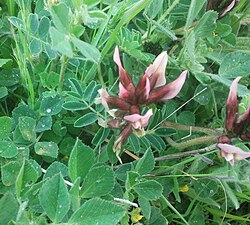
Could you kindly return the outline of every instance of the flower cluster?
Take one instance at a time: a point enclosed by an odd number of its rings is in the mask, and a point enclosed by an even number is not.
[[[238,147],[231,145],[231,138],[238,137],[238,136],[244,141],[250,141],[250,104],[247,109],[243,114],[239,115],[238,112],[238,106],[237,95],[238,83],[241,77],[237,77],[231,84],[230,90],[227,101],[226,110],[226,119],[225,134],[219,137],[219,142],[218,147],[220,148],[222,157],[224,157],[229,163],[233,165],[237,161],[250,157],[250,152],[245,152]]]
[[[113,149],[118,157],[122,146],[133,131],[137,133],[143,133],[144,129],[148,124],[150,118],[153,114],[153,110],[149,109],[144,115],[141,115],[142,107],[157,102],[166,101],[175,97],[180,91],[185,81],[187,75],[187,71],[182,72],[178,78],[172,82],[166,85],[165,71],[168,59],[168,56],[166,52],[162,52],[146,70],[144,75],[140,79],[136,87],[130,76],[123,67],[120,59],[118,47],[116,45],[113,58],[119,69],[119,92],[118,96],[110,96],[108,92],[104,89],[99,89],[100,98],[97,99],[96,104],[102,104],[112,117],[107,123],[110,127],[121,129],[121,134],[116,138]]]

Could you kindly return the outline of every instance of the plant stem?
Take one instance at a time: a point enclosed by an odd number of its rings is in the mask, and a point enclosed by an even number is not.
[[[215,129],[201,127],[195,126],[183,125],[167,121],[165,123],[164,121],[163,127],[168,127],[173,128],[179,130],[191,131],[196,132],[205,133],[209,135],[215,136],[219,136],[222,135],[222,131]]]
[[[58,89],[58,93],[61,95],[63,87],[64,77],[65,72],[67,65],[67,60],[66,56],[62,56],[62,62],[60,71],[60,75]]]
[[[214,150],[216,148],[216,144],[212,144],[214,145],[211,145],[207,147],[196,150],[195,150],[184,152],[174,154],[164,155],[166,156],[157,157],[156,156],[155,161],[160,161],[176,158],[180,158],[185,157],[191,155],[207,152]]]
[[[170,137],[166,137],[167,142],[173,147],[174,147],[180,150],[196,145],[203,144],[207,142],[217,142],[218,140],[218,136],[202,136],[204,137],[200,137],[189,140],[185,142],[179,143],[174,142]]]

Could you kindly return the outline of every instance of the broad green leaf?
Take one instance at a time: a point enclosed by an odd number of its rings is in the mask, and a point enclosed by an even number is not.
[[[74,111],[83,110],[88,108],[88,105],[82,102],[76,101],[67,101],[69,102],[65,102],[63,105],[63,108],[67,110]]]
[[[126,190],[129,191],[133,188],[136,183],[137,185],[137,183],[141,176],[140,175],[140,174],[134,171],[127,171],[126,170],[127,174],[125,185]]]
[[[87,99],[85,100],[90,101],[91,96],[93,92],[95,89],[96,85],[97,85],[95,81],[92,80],[88,85],[85,90],[84,93],[84,99]]]
[[[198,196],[203,197],[211,197],[216,194],[218,187],[217,183],[213,180],[209,179],[204,179],[197,181],[193,181],[195,191]]]
[[[18,122],[19,128],[23,138],[28,141],[33,142],[36,140],[36,133],[35,131],[36,123],[35,119],[32,118],[27,116],[22,116],[24,117],[19,117],[19,124]]]
[[[138,201],[139,204],[141,209],[142,209],[143,215],[148,221],[151,215],[151,206],[149,200],[148,200],[144,198],[139,196]]]
[[[50,130],[52,126],[52,117],[50,116],[44,116],[43,117],[42,116],[38,122],[37,121],[36,129],[35,127],[36,132],[42,132],[48,130]]]
[[[112,225],[117,225],[118,223],[126,213],[125,209],[118,205],[112,202],[101,199],[95,198],[94,198],[85,202],[72,216],[69,221],[69,224],[76,225],[95,225],[99,224]]]
[[[77,127],[81,127],[89,125],[95,122],[98,118],[96,114],[94,113],[88,113],[86,114],[75,121],[74,126]]]
[[[6,164],[1,167],[1,175],[2,183],[6,186],[10,186],[14,184],[15,184],[17,176],[18,176],[20,169],[22,165],[22,161],[12,161]]]
[[[16,193],[18,198],[20,198],[24,189],[33,183],[38,179],[39,175],[38,171],[36,170],[35,165],[31,162],[27,160],[23,160],[23,163],[16,180]],[[38,165],[37,163],[36,167]]]
[[[142,158],[139,159],[136,165],[135,170],[137,172],[141,175],[143,175],[149,173],[154,169],[155,163],[154,156],[151,150],[149,148],[144,154]]]
[[[205,13],[199,21],[197,25],[196,25],[194,29],[195,35],[198,39],[198,37],[204,38],[208,36],[208,34],[210,34],[215,30],[216,26],[216,21],[218,17],[218,13],[213,11],[209,11]]]
[[[93,165],[95,160],[95,155],[93,150],[89,147],[85,145],[77,138],[77,139],[73,148],[70,155],[69,162],[68,160],[69,175],[70,179],[74,182],[79,176],[81,179],[81,181],[85,178],[90,169]]]
[[[228,184],[224,181],[222,181],[224,187],[227,194],[227,195],[233,204],[235,209],[235,210],[239,209],[240,205],[239,201],[234,192]]]
[[[51,178],[44,184],[40,190],[39,197],[40,203],[42,207],[45,211],[50,219],[55,223],[60,223],[70,208],[70,199],[68,191],[63,179],[61,175],[60,174],[56,174],[55,176]]]
[[[0,141],[0,156],[4,158],[10,158],[15,157],[18,153],[17,147],[14,142],[8,141]]]
[[[76,92],[80,97],[80,99],[83,95],[83,91],[79,80],[72,78],[73,79],[69,79],[69,83],[70,81],[72,91]]]
[[[85,198],[97,197],[106,195],[110,193],[114,187],[115,183],[114,177],[114,173],[111,167],[107,166],[99,166],[97,167],[93,167],[90,169],[83,182],[83,185],[81,191],[81,195],[84,199]]]
[[[174,32],[172,31],[168,27],[164,26],[157,22],[153,20],[152,19],[152,23],[164,34],[170,38],[174,41],[175,40],[177,40],[177,37],[176,37]]]
[[[67,177],[68,175],[68,169],[66,165],[57,161],[56,161],[52,163],[47,169],[45,174],[44,175],[43,179],[50,178],[54,176],[55,174],[60,173],[61,173],[62,177]]]
[[[62,106],[64,101],[62,97],[61,96],[52,94],[51,96],[43,96],[41,101],[40,110],[40,114],[46,116],[50,116],[58,114],[62,109]]]
[[[72,208],[73,212],[74,212],[79,209],[81,204],[80,190],[80,186],[81,180],[80,182],[80,177],[78,177],[75,181],[72,187],[69,192],[71,198]]]
[[[118,160],[118,158],[116,156],[115,151],[114,153],[113,149],[115,138],[115,137],[113,134],[112,137],[109,139],[107,147],[107,152],[109,160],[112,164],[116,163]]]
[[[66,4],[62,3],[58,4],[53,4],[50,8],[50,12],[52,19],[52,20],[54,24],[57,29],[61,34],[63,37],[63,34],[68,34],[69,32],[69,27],[70,23],[69,16],[69,9]]]
[[[41,18],[38,29],[38,34],[41,39],[45,39],[43,38],[47,37],[49,31],[50,25],[50,19],[49,21],[48,17],[45,17],[45,16]]]
[[[163,0],[152,0],[148,7],[147,6],[146,12],[148,16],[152,19],[154,19],[161,10],[162,10],[163,6]]]
[[[33,56],[39,55],[41,53],[42,49],[42,42],[40,40],[34,39],[30,42],[29,47],[30,51]]]
[[[63,55],[68,56],[66,57],[72,58],[73,56],[73,51],[70,43],[69,38],[68,36],[62,33],[55,28],[54,27],[50,27],[49,31],[52,42],[53,49],[57,51]]]
[[[7,139],[9,137],[12,127],[12,120],[11,118],[6,116],[2,116],[1,118],[0,116],[0,128],[1,126],[0,133],[0,140],[3,139]]]
[[[4,225],[9,223],[11,220],[15,220],[18,212],[18,203],[14,196],[11,192],[7,192],[1,197],[0,202],[0,224]]]
[[[29,14],[30,28],[31,34],[33,34],[33,35],[37,32],[39,23],[38,19],[38,15],[36,14],[31,13]]]
[[[161,197],[163,190],[163,188],[161,184],[154,180],[150,180],[146,181],[140,182],[134,185],[133,188],[135,191],[139,196],[149,200],[155,200]]]
[[[0,67],[2,67],[2,66],[10,61],[12,61],[12,59],[0,59]]]
[[[200,84],[199,84],[196,89],[195,92],[195,94],[199,93],[201,91],[205,88],[207,88],[207,89],[195,97],[194,100],[198,102],[201,105],[207,105],[209,102],[212,96],[212,94],[210,88],[211,87],[205,87],[204,85]]]
[[[83,41],[73,36],[72,41],[75,46],[81,53],[84,57],[86,61],[87,60],[91,61],[95,63],[98,63],[101,55],[98,49],[94,46],[90,45],[90,44]]]
[[[51,44],[44,44],[44,49],[46,53],[50,60],[51,60],[55,59],[57,55],[55,51],[52,47]]]
[[[36,153],[36,154],[40,155],[47,156],[54,158],[56,158],[58,154],[58,147],[56,143],[52,142],[38,142],[34,145],[34,149]]]
[[[8,89],[5,87],[0,87],[0,99],[1,99],[7,96],[8,94]]]
[[[24,30],[26,29],[26,28],[22,20],[19,18],[12,16],[8,18],[9,22],[14,26],[17,28]]]
[[[188,15],[186,21],[185,28],[186,32],[188,29],[192,24],[192,23],[199,13],[202,8],[206,2],[206,0],[191,0],[191,3],[189,7]]]
[[[116,170],[115,171],[115,175],[117,179],[123,182],[125,182],[126,181],[128,172],[132,170],[133,168],[132,163],[125,163],[127,164],[123,164]]]
[[[224,58],[219,69],[219,75],[226,78],[235,78],[238,76],[246,77],[249,76],[250,72],[250,66],[249,68],[250,62],[250,54],[245,52],[230,52],[232,53],[228,53]]]
[[[205,221],[203,209],[201,206],[202,205],[197,204],[193,210],[192,210],[189,220],[188,219],[189,224],[198,224],[202,225],[205,224]]]

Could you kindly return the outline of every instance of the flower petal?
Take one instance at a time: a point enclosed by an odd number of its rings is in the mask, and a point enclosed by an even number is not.
[[[164,86],[159,88],[155,91],[150,94],[147,104],[149,104],[153,102],[161,101],[165,101],[173,98],[179,93],[181,89],[184,84],[186,78],[187,72],[188,71],[183,71],[179,77],[177,79],[170,83]]]
[[[149,66],[146,71],[146,74],[149,74],[150,84],[150,88],[152,89],[165,85],[166,81],[165,73],[166,67],[168,60],[168,56],[166,51],[163,52],[157,56],[152,65]]]
[[[223,144],[219,143],[217,146],[220,148],[222,157],[223,157],[232,164],[236,161],[237,161],[250,157],[250,152],[246,152],[241,149],[241,148],[231,145],[227,144]],[[233,159],[232,157],[233,154]]]
[[[227,131],[231,131],[233,130],[233,126],[236,118],[237,117],[238,109],[237,95],[237,91],[238,83],[241,78],[242,77],[238,77],[236,78],[235,78],[230,87],[230,91],[228,96],[226,108],[226,129]]]
[[[120,58],[118,46],[116,46],[115,49],[113,58],[114,62],[118,65],[119,71],[119,79],[122,84],[126,90],[127,89],[128,89],[129,84],[131,86],[132,84],[133,89],[135,89],[131,78],[127,72],[125,70],[122,65]]]
[[[100,96],[100,97],[95,99],[95,104],[102,104],[104,106],[105,110],[107,110],[108,112],[109,108],[108,105],[107,100],[109,96],[108,92],[104,89],[99,89],[98,92]]]
[[[144,74],[141,78],[139,82],[137,88],[136,86],[136,91],[135,91],[137,99],[137,103],[142,104],[144,104],[147,100],[149,96],[150,90],[151,90],[150,87],[150,82],[147,74]]]
[[[153,114],[152,108],[151,110],[150,108],[144,116],[142,116],[138,114],[134,114],[125,116],[124,119],[132,124],[132,126],[136,129],[140,129],[140,130],[148,125],[149,120],[150,118]]]

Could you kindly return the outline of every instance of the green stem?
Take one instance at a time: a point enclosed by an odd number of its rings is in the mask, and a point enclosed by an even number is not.
[[[185,219],[177,210],[178,209],[174,209],[176,208],[165,198],[166,197],[162,195],[160,198],[160,200],[162,200],[170,209],[176,213],[176,215],[178,215],[181,220],[187,225],[189,225],[189,224]]]
[[[65,71],[67,67],[67,60],[66,56],[62,56],[62,62],[60,71],[60,75],[58,89],[58,93],[61,95],[63,87],[64,77]]]
[[[165,121],[162,127],[174,128],[175,129],[179,130],[183,130],[187,131],[203,133],[213,136],[218,136],[222,135],[222,131],[215,129],[201,127],[195,126],[183,125],[171,122],[166,121],[166,123]]]
[[[196,145],[203,144],[209,142],[215,142],[215,144],[218,140],[218,136],[202,136],[204,137],[200,137],[189,140],[181,143],[177,143],[173,141],[170,137],[166,137],[167,142],[173,147],[180,150]]]

